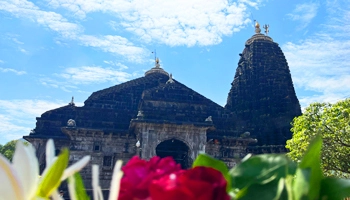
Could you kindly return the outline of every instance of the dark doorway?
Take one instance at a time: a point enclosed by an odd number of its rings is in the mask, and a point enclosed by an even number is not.
[[[161,158],[169,156],[173,157],[176,162],[180,164],[183,169],[186,169],[190,167],[189,165],[188,158],[189,149],[187,145],[183,142],[179,140],[173,139],[169,139],[171,140],[166,140],[160,143],[156,148],[156,152],[157,156],[161,157]]]

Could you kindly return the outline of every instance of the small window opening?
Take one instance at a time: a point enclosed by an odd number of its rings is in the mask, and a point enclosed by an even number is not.
[[[112,156],[104,156],[103,162],[103,166],[112,166]]]
[[[100,145],[96,144],[94,146],[94,151],[100,151]]]
[[[124,146],[124,153],[128,153],[129,151],[128,152],[129,148],[129,143],[125,143]]]

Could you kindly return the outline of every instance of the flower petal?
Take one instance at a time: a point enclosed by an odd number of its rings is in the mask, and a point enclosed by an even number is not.
[[[57,188],[56,190],[53,191],[51,195],[51,199],[54,200],[63,200],[63,199],[58,192]]]
[[[67,149],[62,149],[61,153],[57,158],[57,159],[50,167],[46,169],[41,179],[39,186],[37,190],[37,195],[41,197],[49,197],[59,186],[61,182],[61,179],[62,175],[68,164],[69,158],[69,150]]]
[[[101,187],[99,185],[99,166],[97,165],[92,165],[92,184],[94,200],[103,200],[103,197]]]
[[[50,139],[47,141],[46,148],[46,168],[49,168],[50,166],[53,162],[53,160],[55,156],[55,148],[54,143],[52,139]]]
[[[1,199],[21,200],[25,200],[25,198],[22,185],[21,184],[17,174],[14,168],[13,169],[10,163],[4,156],[0,154],[0,179],[3,184],[1,184],[0,191]]]
[[[113,173],[113,177],[112,177],[110,189],[109,200],[113,200],[118,199],[119,192],[120,188],[120,182],[123,175],[123,172],[121,171],[122,161],[120,160],[118,160],[115,165]]]
[[[64,172],[63,176],[61,178],[62,181],[66,179],[70,176],[71,176],[82,169],[82,168],[86,166],[90,160],[91,156],[84,156],[84,157],[74,164],[67,168]]]
[[[28,198],[32,198],[35,194],[35,192],[37,188],[39,177],[39,172],[38,161],[35,154],[35,150],[31,144],[27,145],[23,144],[22,140],[16,143],[16,147],[13,159],[12,167],[17,171],[18,177],[23,187],[23,191],[25,196]]]
[[[69,195],[71,200],[77,200],[77,196],[76,192],[77,193],[75,189],[75,180],[74,176],[70,176],[69,178],[68,176],[68,183]]]

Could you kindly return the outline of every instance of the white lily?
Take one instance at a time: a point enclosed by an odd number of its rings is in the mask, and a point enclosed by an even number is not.
[[[67,179],[69,177],[80,171],[81,169],[87,165],[90,160],[91,157],[88,155],[89,156],[85,156],[77,162],[72,165],[66,169],[65,169],[63,174],[61,177],[61,181],[63,181]],[[49,139],[46,145],[46,169],[45,169],[43,174],[45,174],[51,166],[56,160],[57,158],[55,155],[55,148],[54,143],[52,139]],[[51,197],[55,200],[59,200],[62,199],[59,195],[59,194],[57,190],[53,191],[53,192]]]
[[[82,169],[90,160],[90,156],[85,156],[85,157],[66,169],[64,168],[67,166],[69,157],[68,150],[64,150],[61,156],[55,158],[54,151],[54,145],[52,139],[47,142],[46,160],[47,166],[42,176],[41,180],[39,180],[39,168],[38,161],[35,154],[35,149],[30,145],[25,145],[20,141],[16,143],[16,147],[12,163],[0,154],[0,180],[4,183],[0,188],[0,200],[25,200],[42,199],[50,195],[54,200],[63,199],[58,195],[57,188],[63,179],[64,180]]]
[[[84,167],[87,165],[90,160],[91,156],[90,155],[86,155],[88,156],[85,156],[77,162],[67,168],[64,172],[61,178],[62,181],[66,180],[68,177],[79,171]],[[46,168],[44,172],[45,175],[45,172],[54,162],[57,158],[55,155],[55,148],[54,143],[52,139],[49,139],[46,146]]]
[[[0,179],[3,183],[0,189],[0,199],[23,200],[27,200],[36,199],[36,191],[38,186],[39,172],[38,161],[36,157],[34,148],[30,145],[25,145],[19,141],[16,145],[15,153],[14,154],[12,163],[9,162],[5,157],[0,154]]]
[[[120,188],[120,182],[124,173],[121,171],[122,161],[118,160],[115,165],[113,172],[113,174],[110,186],[109,200],[114,200],[118,199],[119,192]],[[94,200],[103,200],[103,197],[101,188],[99,184],[99,166],[97,165],[92,165],[92,184]],[[71,186],[68,188],[72,189],[70,188],[74,189],[71,191],[70,189],[70,194],[75,194],[74,188],[75,187]],[[76,199],[73,197],[71,196],[71,199]]]

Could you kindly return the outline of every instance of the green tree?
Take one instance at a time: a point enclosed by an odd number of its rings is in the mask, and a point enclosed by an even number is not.
[[[6,157],[7,159],[12,160],[13,155],[14,153],[17,140],[13,140],[9,142],[2,146],[1,144],[0,149],[0,153]]]
[[[347,100],[340,101],[334,104],[326,103],[315,103],[306,108],[306,109],[301,116],[295,118],[292,123],[293,138],[287,141],[286,148],[290,150],[288,154],[291,159],[299,162],[308,147],[310,141],[315,135],[320,134],[322,137],[324,142],[322,148],[321,164],[323,172],[326,176],[335,176],[339,177],[350,178],[350,116],[349,118],[350,110],[350,99],[345,99]]]

